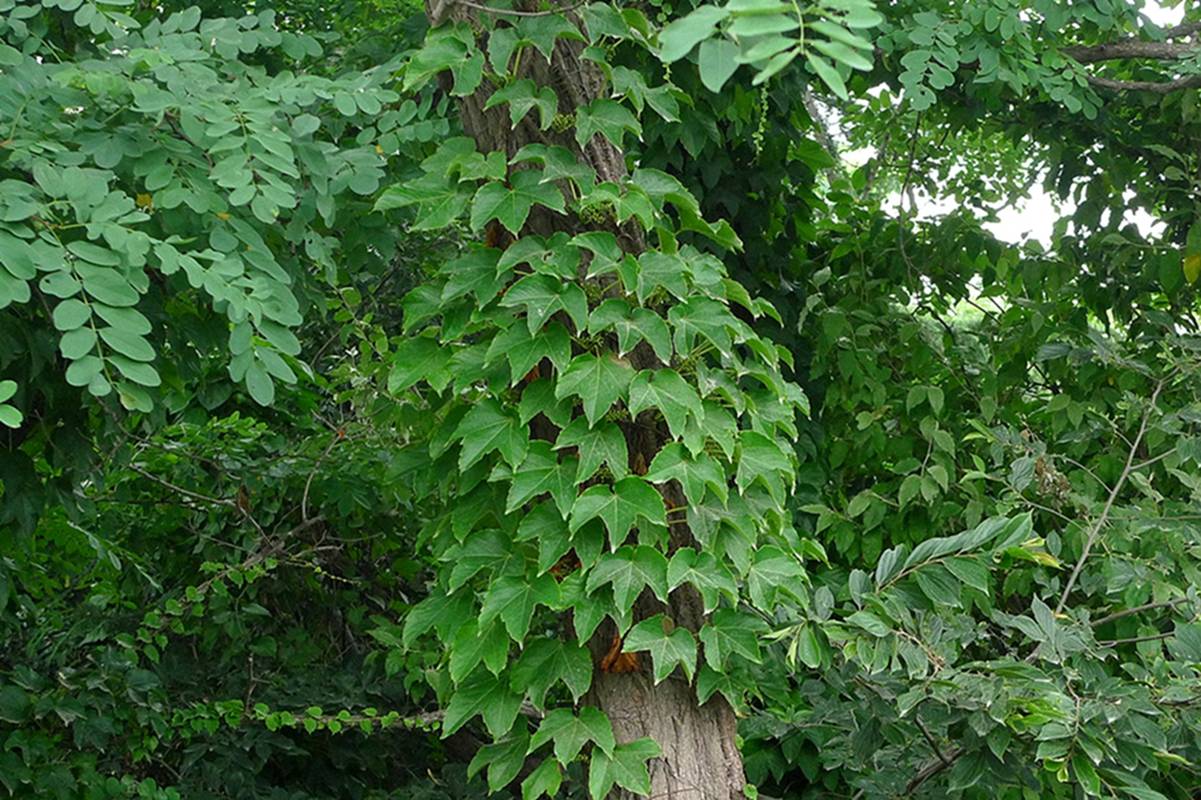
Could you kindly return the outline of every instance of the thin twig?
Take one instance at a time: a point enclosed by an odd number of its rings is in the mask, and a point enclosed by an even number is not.
[[[469,0],[451,0],[459,5],[496,15],[523,17],[539,17],[570,12],[583,6],[586,2],[578,2],[570,6],[541,11],[527,11],[497,8],[482,4],[478,4]]]
[[[1099,516],[1087,534],[1081,554],[1073,569],[1065,586],[1055,610],[1057,614],[1062,612],[1081,572],[1100,531],[1106,522],[1117,496],[1133,469],[1135,456],[1145,434],[1151,416],[1155,409],[1157,399],[1164,386],[1164,380],[1160,380],[1151,396],[1147,409],[1142,418],[1139,429],[1129,451],[1123,471],[1111,490]]]
[[[311,485],[321,463],[328,455],[337,443],[345,437],[343,429],[339,428],[325,449],[318,458],[314,464],[306,480],[302,496],[301,509],[301,517],[303,521],[307,522],[309,518],[308,515],[307,504]]]
[[[1173,608],[1189,600],[1185,597],[1179,597],[1172,600],[1148,603],[1135,607],[1120,610],[1090,622],[1092,627],[1098,627],[1107,623],[1148,611],[1164,608]]]
[[[919,716],[915,715],[913,720],[931,749],[940,762],[947,766],[950,765],[948,760],[941,750],[930,732],[921,720]]]
[[[1104,647],[1111,647],[1119,645],[1162,640],[1169,638],[1175,635],[1175,631],[1170,632],[1110,640],[1098,641],[1098,645]]]
[[[918,772],[909,782],[906,786],[902,797],[910,797],[926,782],[952,765],[964,753],[964,749],[956,749],[945,756],[944,760],[938,760],[931,763]]]

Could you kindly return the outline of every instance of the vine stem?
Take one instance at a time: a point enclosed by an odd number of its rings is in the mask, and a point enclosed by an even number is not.
[[[1062,612],[1100,532],[1107,520],[1117,496],[1132,472],[1137,451],[1144,437],[1151,415],[1154,411],[1158,397],[1164,386],[1166,379],[1161,379],[1157,384],[1150,398],[1148,407],[1142,418],[1139,429],[1130,447],[1124,468],[1119,478],[1111,489],[1100,515],[1089,530],[1080,556],[1073,569],[1057,603],[1055,614]]]

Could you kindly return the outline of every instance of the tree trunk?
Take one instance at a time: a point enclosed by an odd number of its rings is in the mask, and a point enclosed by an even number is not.
[[[618,744],[650,736],[661,747],[662,755],[650,761],[651,797],[680,800],[734,800],[744,797],[745,778],[736,740],[736,721],[731,707],[719,693],[701,707],[694,691],[679,672],[656,686],[650,674],[649,659],[643,658],[637,671],[621,673],[603,671],[598,665],[617,633],[611,622],[600,626],[590,645],[597,666],[586,702],[600,708],[610,719]],[[505,106],[483,110],[493,89],[486,83],[473,94],[460,99],[461,120],[466,133],[475,139],[479,152],[502,151],[511,156],[526,144],[539,143],[567,147],[596,171],[597,181],[620,181],[627,173],[622,152],[599,135],[580,149],[570,132],[539,131],[533,113],[512,130]],[[539,86],[551,86],[558,94],[560,113],[568,114],[604,94],[605,82],[597,65],[581,59],[582,43],[559,40],[550,62],[534,51],[521,58],[520,77],[533,79]],[[673,592],[668,609],[647,593],[635,604],[635,622],[665,610],[675,622],[696,632],[704,622],[703,608],[695,589],[686,585]],[[546,235],[559,231],[574,233],[589,229],[574,218],[535,207],[523,233]],[[489,13],[449,0],[426,0],[431,22],[466,21],[482,31],[479,16]],[[626,427],[631,461],[649,464],[664,439],[637,426]],[[627,252],[638,253],[645,248],[643,233],[631,224],[614,231]],[[672,548],[696,544],[685,523],[675,523],[671,532]],[[643,344],[631,357],[636,368],[658,365]],[[674,483],[665,493],[669,508],[684,503]],[[609,797],[619,799],[633,796],[616,788]],[[582,27],[575,13],[564,12],[574,22]],[[504,25],[510,18],[498,16],[495,24]]]

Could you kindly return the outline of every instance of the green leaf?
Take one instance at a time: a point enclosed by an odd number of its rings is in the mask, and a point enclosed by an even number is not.
[[[739,46],[729,40],[723,39],[708,39],[702,43],[699,52],[699,66],[701,81],[711,92],[719,92],[738,67]]]
[[[682,547],[674,553],[668,565],[667,578],[670,592],[686,582],[693,585],[701,596],[707,613],[717,607],[720,596],[724,594],[733,604],[738,601],[737,585],[732,574],[712,553],[704,552],[699,553],[690,547]]]
[[[503,626],[496,624],[477,626],[476,620],[472,620],[463,626],[455,637],[450,649],[450,671],[451,679],[458,683],[473,672],[482,660],[493,675],[499,674],[507,659],[509,644],[509,639]]]
[[[575,396],[581,398],[585,414],[590,424],[595,424],[617,401],[625,396],[635,373],[628,363],[611,355],[601,355],[583,354],[575,358],[559,378],[555,393],[558,398]]]
[[[629,387],[629,411],[633,417],[644,410],[653,408],[661,413],[673,437],[682,438],[689,413],[703,425],[704,410],[699,396],[694,388],[675,371],[670,369],[642,370],[633,379]]]
[[[547,758],[543,760],[522,783],[522,800],[536,800],[545,794],[549,798],[557,797],[562,781],[562,775],[559,763],[555,760]]]
[[[551,123],[558,110],[558,99],[553,89],[545,86],[539,88],[531,79],[521,79],[493,93],[485,103],[485,111],[503,103],[508,103],[511,125],[514,129],[522,119],[533,109],[538,109],[540,122],[539,128],[545,130]]]
[[[887,636],[891,630],[889,626],[873,613],[866,611],[857,611],[846,618],[846,622],[862,629],[872,636],[879,638]]]
[[[685,16],[674,21],[662,29],[659,35],[660,59],[666,63],[674,62],[688,54],[696,44],[708,38],[715,32],[717,25],[727,17],[729,12],[725,9],[710,5],[705,5],[697,8]]]
[[[565,210],[562,192],[552,183],[542,183],[540,173],[530,170],[520,170],[511,176],[508,188],[500,182],[490,182],[480,188],[473,201],[471,213],[471,227],[478,232],[488,221],[496,219],[514,235],[518,235],[534,205],[540,205],[561,213]]]
[[[638,624],[627,633],[624,640],[624,651],[629,652],[649,651],[652,659],[655,684],[662,682],[678,667],[682,670],[688,682],[692,681],[696,669],[697,653],[696,641],[686,628],[676,626],[664,614],[658,614]]]
[[[586,593],[591,594],[604,584],[612,584],[615,604],[621,614],[627,613],[643,588],[650,588],[661,601],[666,602],[668,593],[667,582],[667,559],[657,550],[648,546],[633,546],[625,545],[612,554],[604,554],[587,576]]]
[[[90,311],[84,303],[76,299],[68,299],[56,304],[52,316],[53,324],[58,331],[70,331],[82,327],[91,317]]]
[[[6,401],[12,398],[16,393],[18,386],[16,382],[11,380],[0,380],[0,402]]]
[[[782,476],[790,477],[792,473],[791,462],[777,443],[763,434],[753,431],[742,431],[739,440],[739,456],[735,482],[743,493],[754,481],[762,479],[770,486],[775,485]]]
[[[468,766],[467,775],[469,779],[487,765],[487,779],[490,791],[496,792],[509,784],[521,772],[529,746],[529,736],[524,730],[518,734],[500,742],[483,746],[474,756]]]
[[[533,705],[538,708],[543,708],[546,694],[553,685],[560,681],[569,689],[574,701],[578,702],[591,685],[593,670],[592,658],[587,648],[557,639],[540,638],[527,643],[520,657],[512,668],[513,687],[524,690]]]
[[[601,134],[618,148],[622,149],[624,136],[627,131],[636,138],[641,139],[642,128],[636,116],[620,102],[611,99],[599,98],[576,110],[576,141],[580,147],[585,147],[597,133]]]
[[[714,671],[724,671],[728,657],[735,654],[755,663],[761,663],[757,632],[765,628],[765,624],[758,618],[729,609],[721,609],[713,613],[699,633],[699,638],[704,647],[705,660]]]
[[[786,554],[775,546],[766,546],[758,549],[746,578],[748,591],[755,606],[761,610],[770,611],[773,607],[777,591],[781,589],[787,590],[791,587],[799,591],[803,582],[804,572],[796,557]]]
[[[503,354],[510,365],[510,386],[522,381],[543,359],[549,360],[557,370],[562,371],[571,359],[571,340],[566,328],[558,322],[553,322],[542,330],[531,335],[527,325],[513,324],[495,336],[488,349],[485,359],[486,364],[492,363]]]
[[[815,55],[807,55],[806,62],[810,68],[840,99],[847,100],[849,96],[846,86],[842,78],[834,67],[824,59]]]
[[[426,381],[437,391],[443,390],[451,378],[446,368],[450,359],[451,351],[429,337],[410,337],[399,343],[393,358],[393,365],[388,377],[387,386],[389,393],[396,394],[421,381]]]
[[[506,513],[511,513],[528,500],[548,492],[561,513],[565,515],[569,513],[576,495],[576,484],[575,477],[578,466],[577,458],[567,458],[561,464],[548,443],[543,441],[531,441],[526,458],[513,474],[505,509]]]
[[[460,471],[465,471],[489,452],[498,451],[510,465],[517,466],[524,460],[529,443],[528,431],[515,416],[503,410],[497,401],[491,398],[487,398],[471,407],[456,429],[453,438],[462,442],[459,464]]]
[[[524,307],[526,311],[526,321],[529,332],[534,335],[552,315],[565,310],[578,330],[584,330],[588,320],[587,300],[583,291],[577,283],[562,281],[552,276],[539,273],[526,276],[511,286],[500,301],[501,307]]]
[[[625,437],[616,424],[603,421],[594,427],[589,427],[586,420],[581,417],[574,420],[560,432],[555,444],[556,451],[567,447],[575,447],[579,458],[579,470],[575,479],[581,483],[592,477],[602,464],[607,464],[610,472],[615,479],[622,479],[628,472],[628,451]]]
[[[616,746],[614,735],[609,720],[600,710],[590,706],[579,709],[578,717],[568,709],[557,709],[548,713],[531,739],[530,750],[534,750],[552,741],[556,759],[565,767],[576,758],[587,743],[593,742],[601,753],[613,753]]]
[[[679,482],[689,503],[695,505],[702,503],[707,488],[725,505],[728,498],[728,488],[726,475],[720,464],[713,457],[702,451],[695,458],[690,455],[680,443],[670,443],[658,452],[650,464],[645,479],[653,483],[675,480]]]
[[[458,687],[452,695],[443,720],[443,738],[447,738],[477,714],[481,716],[489,733],[495,738],[505,735],[512,727],[521,705],[521,696],[510,690],[507,684],[485,670],[478,671],[467,681]]]
[[[610,298],[602,302],[591,314],[588,327],[589,333],[597,333],[610,329],[617,332],[619,355],[628,354],[639,342],[646,341],[659,359],[665,363],[670,361],[672,353],[670,332],[665,321],[657,314],[649,309],[632,307],[624,299]]]
[[[553,606],[557,604],[559,596],[558,584],[552,576],[548,574],[529,580],[522,578],[502,578],[493,583],[484,599],[479,618],[480,625],[484,625],[499,616],[510,636],[516,643],[521,644],[528,630],[534,609],[538,605]]]
[[[644,738],[616,746],[611,756],[605,752],[593,753],[589,774],[589,792],[593,800],[601,800],[608,795],[614,784],[622,787],[637,795],[649,795],[651,791],[650,778],[646,763],[649,759],[661,755],[661,748],[652,739]]]
[[[600,519],[608,531],[611,544],[615,548],[623,543],[638,520],[643,519],[652,525],[666,526],[666,509],[661,494],[639,476],[630,475],[612,485],[601,484],[591,487],[577,498],[571,512],[569,528],[573,533],[591,519]]]

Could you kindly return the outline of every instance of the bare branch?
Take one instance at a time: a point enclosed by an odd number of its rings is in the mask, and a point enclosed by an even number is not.
[[[1138,432],[1130,447],[1123,471],[1111,490],[1098,518],[1088,531],[1081,554],[1073,569],[1065,586],[1055,610],[1057,614],[1062,612],[1081,572],[1099,533],[1107,520],[1117,496],[1133,470],[1135,456],[1146,432],[1151,415],[1155,412],[1157,399],[1165,384],[1165,380],[1159,380],[1150,398],[1147,409],[1143,415]]]
[[[1189,43],[1161,42],[1134,40],[1124,40],[1116,42],[1082,46],[1071,46],[1063,48],[1062,52],[1083,64],[1125,59],[1177,60],[1185,58],[1197,52],[1197,45]]]
[[[1087,76],[1086,79],[1091,86],[1118,91],[1140,91],[1161,94],[1167,94],[1181,90],[1201,87],[1201,75],[1192,75],[1169,81],[1162,82],[1148,81],[1131,81],[1110,79],[1094,76]]]
[[[1107,623],[1148,611],[1164,608],[1173,608],[1187,601],[1184,596],[1166,601],[1148,603],[1138,606],[1120,610],[1094,620],[1090,623],[1092,627],[1098,627]]]

